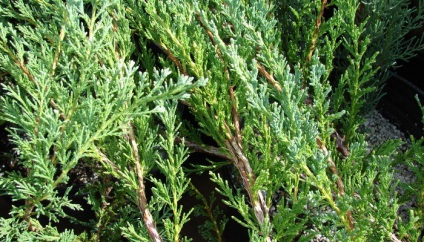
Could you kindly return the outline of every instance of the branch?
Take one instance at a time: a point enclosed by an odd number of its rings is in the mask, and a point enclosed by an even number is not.
[[[168,48],[164,47],[158,43],[157,43],[153,41],[153,44],[158,48],[164,53],[165,53],[170,60],[174,63],[183,75],[188,76],[188,74],[186,70],[183,67],[181,63],[172,53]]]
[[[57,48],[54,55],[54,59],[52,65],[52,70],[51,75],[54,76],[57,65],[59,59],[59,55],[61,50],[62,45],[61,42],[62,42],[64,38],[66,33],[65,31],[65,27],[63,26],[62,25],[61,31],[59,36],[59,40]]]
[[[338,175],[337,167],[331,157],[332,156],[328,156],[328,161],[330,165],[330,172],[338,177],[337,182],[336,181],[339,192],[339,195],[342,196],[345,194],[343,181],[341,179]],[[320,15],[317,19],[315,32],[314,33],[314,38],[312,41],[310,52],[308,56],[308,62],[309,62],[313,52],[318,34],[318,32],[321,22],[321,17],[322,19],[324,9],[327,1],[323,0],[322,2]],[[282,88],[279,84],[266,70],[264,66],[263,66],[258,62],[257,66],[260,74],[265,77],[272,86],[278,90],[276,91],[282,92]],[[342,153],[344,156],[348,156],[349,152],[347,148],[344,144],[343,141],[337,133],[336,133],[331,136],[336,140],[336,146],[338,151]],[[351,231],[354,227],[354,220],[351,211],[347,211],[347,215],[349,223],[349,228]],[[317,143],[319,147],[327,156],[329,152],[318,136],[317,138]],[[307,100],[308,102],[312,102],[312,100]]]
[[[261,191],[259,191],[254,195],[253,188],[256,178],[248,160],[243,153],[241,145],[237,142],[237,138],[232,135],[229,126],[224,122],[227,132],[231,137],[224,142],[232,158],[231,160],[238,170],[240,175],[242,179],[243,185],[247,192],[252,206],[254,210],[255,216],[261,226],[265,220],[265,216],[269,214],[269,210],[266,204],[265,198]],[[271,238],[267,236],[265,240],[271,242]]]
[[[226,79],[229,80],[230,78],[229,73],[226,62],[224,61],[222,53],[219,47],[217,46],[212,33],[203,22],[201,17],[199,13],[196,13],[197,18],[203,28],[208,36],[212,44],[212,45],[216,47],[217,54],[222,63],[224,67],[224,71]]]
[[[276,81],[272,75],[268,73],[264,66],[262,66],[258,61],[257,63],[257,67],[260,74],[265,77],[272,86],[278,90],[276,91],[282,92],[282,88],[280,84]]]
[[[390,233],[390,237],[391,241],[396,242],[400,242],[402,241],[398,239],[394,233]]]
[[[328,161],[330,165],[330,172],[337,177],[336,185],[337,185],[339,192],[339,196],[341,196],[341,197],[345,195],[344,184],[339,175],[338,176],[338,171],[336,166],[329,153],[327,149],[323,144],[320,138],[318,137],[316,140],[317,143],[320,149],[323,151],[324,155],[328,156]],[[354,226],[354,221],[351,210],[348,210],[346,216],[347,214],[347,216],[349,223],[350,230],[353,230]]]
[[[209,206],[209,203],[208,202],[201,192],[194,186],[192,182],[189,183],[191,188],[195,194],[197,198],[199,198],[202,202],[204,206],[208,216],[213,225],[213,230],[217,237],[217,241],[220,242],[224,241],[223,240],[222,236],[223,232],[218,224],[217,219],[213,211],[213,209],[212,204],[213,200]]]
[[[195,142],[184,139],[184,146],[185,146],[197,152],[203,153],[221,158],[227,160],[232,160],[231,157],[229,157],[221,152],[220,152],[218,148],[212,146],[206,147],[203,146],[196,143]],[[183,139],[179,137],[176,137],[175,140],[178,143],[182,143],[183,141]]]
[[[322,19],[324,14],[324,10],[326,6],[327,2],[327,0],[322,0],[320,12],[318,16],[317,16],[315,29],[313,35],[311,42],[311,44],[308,55],[306,61],[309,62],[310,62],[313,54],[318,36],[319,29],[321,24],[321,19]]]
[[[111,167],[112,167],[113,171],[117,173],[120,177],[121,178],[126,177],[126,175],[117,167],[115,163],[108,158],[101,150],[96,147],[94,147],[95,154],[101,159],[99,160],[102,164],[103,166],[108,165]]]
[[[129,123],[128,126],[129,131],[128,138],[132,148],[135,161],[137,175],[138,181],[138,188],[137,192],[138,196],[138,206],[140,211],[143,216],[143,220],[152,241],[157,242],[161,242],[162,240],[157,230],[155,222],[147,206],[147,199],[145,193],[145,188],[143,178],[143,168],[140,164],[140,160],[139,156],[138,147],[135,138],[133,127],[131,123]]]
[[[17,64],[20,68],[34,85],[35,83],[34,78],[32,75],[23,63],[23,62],[18,59],[10,49],[4,42],[1,42],[2,46],[0,46],[0,49],[4,49],[2,50],[5,51],[15,64]]]
[[[239,118],[237,112],[236,105],[237,105],[234,94],[233,89],[235,87],[231,86],[229,89],[229,93],[232,104],[232,111],[234,126],[236,134],[237,141],[240,146],[242,146],[242,138],[240,129],[240,125]]]
[[[237,168],[242,178],[243,184],[247,192],[252,206],[254,211],[255,216],[261,226],[265,221],[265,216],[269,214],[269,210],[266,204],[265,199],[261,191],[258,191],[256,195],[253,192],[253,187],[256,179],[253,172],[251,168],[248,159],[244,155],[241,148],[234,137],[233,139],[225,141],[226,146],[231,155],[234,164]],[[265,241],[270,242],[271,238],[267,236]]]

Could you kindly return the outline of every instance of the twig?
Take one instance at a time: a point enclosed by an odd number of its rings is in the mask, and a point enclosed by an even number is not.
[[[102,195],[103,199],[102,200],[101,211],[104,211],[106,210],[106,208],[111,204],[106,201],[106,200],[109,196],[109,195],[113,188],[113,186],[108,186],[104,191],[104,192]],[[96,241],[100,242],[101,240],[101,236],[103,228],[105,225],[103,217],[103,212],[101,212],[100,215],[98,224],[97,229],[97,236]],[[108,183],[108,179],[104,177],[103,182],[104,184]]]
[[[50,102],[49,102],[52,107],[56,110],[59,111],[59,108],[57,104],[55,103],[53,99],[50,99]],[[59,118],[63,120],[63,122],[66,118],[64,113],[62,112],[59,113]],[[62,133],[63,131],[63,126],[61,129]]]
[[[143,220],[152,241],[157,242],[163,241],[162,240],[157,230],[155,222],[147,206],[147,199],[145,193],[145,188],[143,178],[143,169],[140,164],[140,160],[139,156],[137,142],[136,144],[135,137],[133,127],[130,122],[128,125],[128,138],[132,148],[135,161],[137,175],[138,181],[138,185],[139,187],[137,191],[138,197],[138,206],[140,211],[143,216]]]
[[[319,30],[321,23],[321,19],[322,19],[324,14],[324,10],[326,6],[327,2],[327,0],[322,0],[320,12],[318,16],[317,16],[315,29],[313,35],[311,42],[311,44],[307,58],[307,62],[310,62],[313,54],[318,36]]]
[[[95,154],[100,158],[100,162],[101,162],[103,166],[109,165],[113,170],[117,174],[122,178],[126,176],[116,165],[116,164],[107,157],[101,150],[96,147],[94,147]]]
[[[192,141],[184,139],[184,145],[189,148],[194,150],[194,151],[211,155],[227,160],[232,160],[231,157],[227,156],[227,155],[220,152],[218,148],[211,146],[205,147],[198,144]],[[183,140],[182,138],[178,137],[177,136],[175,140],[177,143],[181,143]]]
[[[196,13],[197,18],[201,25],[204,29],[210,40],[212,44],[212,45],[216,47],[217,54],[222,63],[224,67],[224,71],[226,79],[229,80],[230,78],[229,73],[226,62],[224,61],[222,53],[219,47],[217,46],[212,33],[203,22],[201,17],[199,13]]]
[[[398,239],[394,233],[390,233],[390,239],[394,242],[402,242],[402,241]]]
[[[2,50],[5,51],[15,64],[17,64],[29,79],[34,85],[35,83],[34,78],[32,75],[23,63],[23,61],[20,61],[11,50],[4,42],[1,42],[1,44],[0,49],[4,49]]]
[[[235,99],[234,92],[233,90],[234,86],[230,86],[229,91],[230,98],[232,103],[232,111],[234,126],[236,134],[237,141],[240,146],[242,146],[242,138],[240,129],[240,125],[239,118],[237,112],[237,107],[236,109],[237,104]]]
[[[334,132],[331,136],[332,139],[335,140],[336,146],[337,151],[338,151],[345,157],[349,156],[350,153],[349,150],[344,142],[344,140],[339,134],[337,131],[334,131]]]
[[[153,44],[158,48],[164,53],[165,53],[170,60],[174,63],[183,75],[188,76],[188,74],[186,70],[183,67],[181,63],[172,53],[169,49],[164,47],[158,43],[157,43],[153,41]]]
[[[202,202],[208,215],[208,216],[212,223],[214,228],[214,231],[217,237],[218,242],[222,242],[223,241],[222,237],[223,231],[222,232],[217,222],[217,218],[215,216],[213,212],[213,208],[212,207],[211,208],[212,202],[210,206],[208,202],[206,199],[200,191],[194,186],[192,182],[189,183],[191,188],[196,195]]]
[[[54,55],[54,59],[52,64],[52,68],[51,75],[54,76],[57,65],[59,58],[59,56],[61,49],[62,44],[60,43],[62,42],[64,38],[66,33],[65,31],[65,27],[63,26],[62,25],[61,31],[59,36],[59,40],[57,48]]]
[[[203,22],[201,17],[199,13],[195,13],[195,14],[197,17],[197,18],[201,25],[204,29],[210,40],[215,47],[216,45],[216,41],[215,43],[214,37],[212,33]],[[218,55],[221,60],[223,60],[222,54],[220,49],[218,48],[216,48],[217,52]]]
[[[316,140],[317,143],[320,149],[323,151],[324,155],[328,156],[328,161],[330,165],[330,172],[337,177],[336,185],[337,185],[339,192],[339,196],[343,196],[345,195],[344,184],[339,175],[338,176],[338,172],[337,168],[328,151],[324,144],[322,142],[320,138],[318,137]],[[347,214],[346,213],[349,222],[350,230],[353,230],[354,226],[354,220],[350,209],[349,211],[348,209]]]
[[[272,75],[268,73],[264,66],[262,66],[258,61],[257,63],[257,67],[260,74],[265,77],[272,86],[278,90],[276,91],[282,92],[282,88],[280,84],[276,81]]]

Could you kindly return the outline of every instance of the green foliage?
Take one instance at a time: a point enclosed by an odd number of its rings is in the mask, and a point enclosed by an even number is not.
[[[18,202],[9,213],[10,218],[1,218],[0,238],[7,241],[117,241],[125,239],[132,241],[189,241],[185,226],[192,216],[201,215],[209,220],[199,225],[201,236],[210,241],[223,241],[228,219],[234,220],[245,228],[251,241],[308,241],[318,234],[341,241],[356,240],[382,241],[399,237],[404,238],[423,220],[423,211],[418,208],[403,226],[397,214],[400,202],[395,191],[397,183],[393,177],[393,162],[402,141],[390,140],[379,147],[369,148],[358,128],[364,120],[363,114],[379,100],[382,86],[397,59],[409,59],[422,43],[416,39],[404,40],[408,32],[418,28],[424,18],[422,12],[407,7],[407,1],[321,1],[282,1],[196,0],[144,1],[127,0],[105,1],[2,1],[0,11],[0,76],[4,76],[0,120],[8,126],[10,140],[18,153],[18,169],[0,177],[0,192]],[[207,171],[218,195],[203,196],[191,182],[189,173]],[[91,221],[78,221],[70,211],[82,210],[82,204],[72,200],[77,189],[95,214]],[[414,157],[422,153],[420,138],[405,154],[418,177],[422,177],[422,157]],[[80,236],[72,230],[58,231],[55,225],[66,218],[87,228]],[[190,150],[214,156],[207,167],[190,160]],[[73,177],[81,166],[96,175],[84,183],[76,183]],[[193,208],[183,206],[183,200],[191,191],[199,203]],[[223,213],[222,206],[234,209],[239,214],[231,217]],[[418,178],[411,190],[422,193],[422,181]],[[231,174],[221,174],[224,166],[230,166]],[[407,239],[418,240],[417,232]]]
[[[424,167],[424,152],[423,148],[424,138],[422,137],[417,140],[411,135],[411,148],[403,154],[400,158],[406,160],[406,163],[411,170],[415,174],[415,178],[412,184],[404,184],[406,188],[406,196],[402,199],[407,200],[416,200],[416,206],[414,210],[410,210],[409,219],[400,229],[401,236],[409,240],[413,241],[418,239],[421,234],[416,231],[422,231],[424,227],[423,228],[424,202],[424,173],[423,175]],[[424,108],[421,103],[417,95],[416,98],[422,113],[422,122],[424,125]]]

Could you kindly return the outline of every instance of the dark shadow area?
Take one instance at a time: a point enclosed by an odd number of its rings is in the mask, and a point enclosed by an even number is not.
[[[383,91],[385,94],[376,107],[385,118],[391,120],[394,124],[398,126],[400,130],[404,132],[406,136],[413,135],[416,139],[423,135],[422,115],[415,97],[417,95],[423,105],[424,103],[424,76],[421,74],[424,67],[424,50],[417,54],[414,58],[410,59],[408,63],[400,62],[402,66],[397,70],[387,82]]]

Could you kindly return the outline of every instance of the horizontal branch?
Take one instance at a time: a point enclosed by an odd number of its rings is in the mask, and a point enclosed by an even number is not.
[[[232,160],[231,157],[230,157],[223,153],[219,151],[219,149],[215,147],[211,146],[205,146],[207,147],[198,144],[192,141],[180,138],[181,137],[176,137],[175,141],[178,143],[182,143],[183,139],[184,141],[184,145],[190,149],[200,153],[203,153],[217,157],[227,160]]]

